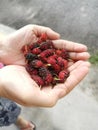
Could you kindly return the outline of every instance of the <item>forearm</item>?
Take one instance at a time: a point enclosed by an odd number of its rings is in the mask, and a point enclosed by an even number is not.
[[[8,54],[9,51],[10,53],[8,45],[6,41],[7,41],[6,36],[7,35],[1,35],[0,33],[0,62],[4,63],[5,64],[4,62],[7,60],[10,60],[7,58],[6,57]]]

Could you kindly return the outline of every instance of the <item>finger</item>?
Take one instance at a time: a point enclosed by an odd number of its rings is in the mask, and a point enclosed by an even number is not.
[[[26,44],[30,44],[35,41],[37,40],[37,38],[32,30],[32,28],[28,26],[25,26],[23,27],[18,30],[17,30],[6,37],[7,44],[8,42],[11,46],[12,47],[19,50],[20,49],[22,49],[20,48]]]
[[[78,60],[80,61],[78,61],[68,68],[68,69],[70,72],[76,69],[78,68],[76,67],[82,66],[80,65],[85,66],[85,63],[87,67],[90,67],[90,62],[86,61]]]
[[[71,68],[68,70],[72,71],[71,74],[71,75],[68,80],[67,82],[66,80],[64,84],[60,84],[56,85],[53,89],[51,87],[45,88],[48,89],[44,91],[40,91],[40,93],[38,94],[40,98],[39,98],[37,102],[39,105],[39,106],[46,107],[51,107],[55,105],[59,99],[63,97],[71,91],[81,80],[85,77],[88,72],[88,65],[89,67],[88,63],[82,61],[78,62]],[[83,72],[82,70],[83,68]],[[78,74],[79,72],[79,76]]]
[[[69,69],[71,70],[70,75],[67,79],[65,83],[66,90],[66,94],[68,94],[75,86],[79,84],[81,80],[83,80],[86,75],[88,74],[89,70],[89,63],[87,62],[82,62],[82,63],[76,66],[74,64],[74,67]]]
[[[23,45],[28,44],[30,44],[36,41],[37,40],[37,36],[39,36],[43,33],[46,33],[49,39],[50,39],[54,40],[59,38],[60,36],[60,35],[51,29],[50,28],[36,25],[28,25],[23,27],[11,34],[6,38],[9,43],[11,44],[16,48],[20,49]]]
[[[46,33],[49,39],[53,40],[58,39],[59,39],[60,35],[61,34],[59,34],[48,27],[41,26],[37,25],[33,25],[33,29],[36,35],[39,36],[43,33]]]
[[[83,80],[86,75],[88,74],[89,70],[88,63],[85,62],[84,64],[81,60],[80,64],[79,62],[72,67],[74,68],[70,68],[71,72],[70,71],[70,75],[67,79],[64,84],[60,84],[56,85],[54,89],[55,89],[59,99],[60,98],[61,98],[67,95],[72,89],[76,87],[76,85],[78,85],[79,84],[81,80]]]
[[[74,52],[70,52],[69,55],[71,59],[76,60],[88,60],[90,58],[90,54],[87,52],[76,53]]]
[[[82,44],[69,41],[65,40],[60,40],[62,39],[58,40],[55,40],[53,41],[55,46],[56,47],[60,49],[64,48],[68,50],[68,51],[79,52],[87,51],[87,46]]]

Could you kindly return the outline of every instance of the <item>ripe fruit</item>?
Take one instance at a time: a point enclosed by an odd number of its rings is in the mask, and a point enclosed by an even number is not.
[[[40,60],[34,59],[36,60],[31,61],[30,66],[34,67],[35,68],[39,68],[43,66],[43,62]]]
[[[67,70],[62,70],[59,74],[58,78],[59,78],[61,82],[64,82],[69,75],[69,71]]]
[[[65,49],[59,49],[55,48],[54,43],[53,44],[52,40],[48,39],[47,35],[44,32],[38,39],[38,41],[29,45],[27,45],[23,46],[22,51],[26,60],[26,69],[30,75],[33,80],[41,87],[51,85],[53,86],[59,83],[63,83],[69,75],[69,71],[67,69],[68,67],[69,57],[70,59],[68,51]]]
[[[51,42],[50,40],[46,42],[42,42],[40,45],[40,49],[43,50],[54,48],[53,42]]]
[[[44,81],[43,80],[40,76],[36,75],[31,75],[31,77],[39,86],[43,86],[44,85]]]
[[[56,61],[52,56],[48,57],[47,61],[49,63],[47,64],[54,65],[56,64]]]
[[[34,54],[30,53],[27,53],[25,56],[26,60],[29,62],[38,58],[38,56]]]
[[[69,58],[69,54],[67,50],[66,49],[62,49],[61,52],[60,56],[65,59],[68,59]]]
[[[62,67],[64,67],[64,59],[62,57],[58,57],[57,60],[58,65]]]
[[[43,79],[45,83],[45,85],[49,85],[52,81],[53,79],[52,75],[49,70],[45,67],[41,67],[40,69],[39,67],[39,74]]]
[[[40,57],[48,57],[54,54],[54,50],[52,49],[46,49],[48,50],[44,50],[44,51],[40,53]]]
[[[57,64],[52,65],[53,68],[56,74],[57,74],[61,71],[61,67]]]
[[[32,53],[38,55],[36,54],[40,54],[41,50],[39,48],[35,48],[31,51]]]
[[[45,33],[41,34],[41,35],[38,40],[38,43],[41,43],[47,40],[47,35],[48,34]]]

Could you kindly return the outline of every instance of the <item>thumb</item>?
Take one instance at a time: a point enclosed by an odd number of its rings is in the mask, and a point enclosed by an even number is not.
[[[29,44],[30,44],[36,41],[37,39],[36,35],[34,33],[31,28],[27,27],[29,26],[24,26],[24,27],[7,36],[6,37],[7,42],[8,41],[12,48],[13,47],[15,48],[18,49],[16,48],[21,49],[24,45]]]

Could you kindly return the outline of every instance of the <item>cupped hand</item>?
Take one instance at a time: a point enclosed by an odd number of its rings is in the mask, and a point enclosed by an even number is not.
[[[68,41],[59,39],[59,34],[55,32],[49,28],[36,25],[27,25],[14,33],[6,37],[2,42],[0,54],[0,60],[7,65],[8,66],[6,66],[0,70],[0,82],[1,86],[0,91],[0,96],[2,96],[10,99],[22,105],[29,106],[40,106],[45,107],[54,106],[59,99],[67,95],[74,87],[80,83],[80,82],[86,75],[88,73],[90,64],[87,61],[90,55],[87,51],[87,47],[85,45]],[[24,66],[25,64],[25,59],[21,51],[21,48],[26,44],[30,44],[35,41],[37,40],[37,39],[42,33],[46,33],[49,39],[53,40],[55,47],[60,48],[66,48],[69,52],[70,58],[74,60],[76,62],[70,62],[68,68],[70,72],[70,76],[66,79],[65,83],[55,85],[53,89],[51,86],[40,88],[30,76],[26,70]]]
[[[25,65],[25,59],[21,50],[23,46],[27,44],[31,44],[37,40],[39,36],[43,33],[46,33],[49,39],[54,40],[59,39],[60,35],[52,30],[50,28],[36,25],[27,25],[13,33],[3,38],[2,42],[1,40],[0,51],[0,62],[2,62],[7,65],[11,64],[24,65]]]
[[[6,66],[0,70],[0,81],[2,85],[0,94],[4,97],[8,98],[22,105],[27,106],[34,106],[49,107],[54,106],[59,99],[67,95],[75,86],[79,84],[82,79],[86,76],[89,71],[90,63],[88,62],[87,61],[90,56],[88,52],[87,53],[87,48],[86,46],[81,44],[59,39],[59,35],[50,29],[38,26],[34,26],[30,25],[21,29],[7,38],[9,40],[5,40],[10,50],[10,51],[7,50],[5,54],[2,59],[5,63],[12,64],[17,64],[15,65],[10,65]],[[25,64],[25,60],[20,50],[22,46],[26,44],[30,44],[34,39],[34,37],[36,41],[37,36],[42,35],[40,34],[44,32],[46,32],[49,38],[53,40],[54,44],[57,48],[66,48],[69,52],[70,58],[74,60],[76,62],[70,62],[69,66],[68,68],[70,72],[70,76],[66,79],[65,83],[55,85],[53,89],[51,86],[43,87],[41,90],[40,88],[30,76],[27,72],[23,66],[19,66]],[[35,29],[35,31],[33,30],[32,29],[33,26]],[[34,33],[32,34],[28,32],[32,32]],[[5,55],[9,57],[4,57]],[[32,40],[32,36],[34,36],[33,38]],[[8,49],[7,47],[5,48]]]
[[[85,45],[77,43],[67,41],[63,40],[58,40],[60,37],[60,35],[52,30],[50,28],[36,25],[28,25],[24,27],[9,35],[4,38],[5,39],[1,41],[2,44],[0,46],[1,47],[0,52],[0,62],[2,62],[7,65],[14,64],[21,65],[25,65],[26,63],[25,64],[25,59],[23,54],[21,50],[23,46],[27,44],[31,44],[36,41],[39,36],[43,33],[46,33],[49,39],[53,40],[54,43],[57,48],[66,48],[70,53],[71,58],[75,60],[87,60],[89,56],[89,54],[87,52],[87,47]]]
[[[90,66],[88,62],[83,61],[79,61],[69,67],[70,73],[70,75],[65,82],[66,83],[59,84],[53,87],[52,89],[52,86],[43,87],[42,89],[36,84],[34,80],[32,80],[30,76],[27,72],[23,66],[14,65],[10,65],[6,66],[0,70],[0,81],[1,87],[0,92],[0,96],[5,97],[14,101],[22,105],[27,106],[34,106],[47,107],[51,107],[55,105],[59,99],[67,95],[75,86],[79,84],[81,80],[85,77],[89,70],[89,66]]]

